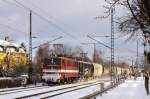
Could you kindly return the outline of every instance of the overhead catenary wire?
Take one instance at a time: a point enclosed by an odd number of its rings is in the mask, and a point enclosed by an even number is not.
[[[18,32],[19,32],[27,34],[27,33],[15,28],[13,28],[10,26],[5,24],[1,24],[0,22],[0,26],[2,26],[15,31]]]
[[[21,3],[16,0],[12,0],[16,2],[16,4],[13,3],[9,1],[5,0],[2,1],[9,3],[18,7],[20,7],[26,9],[28,11],[32,11],[32,13],[36,15],[40,18],[47,22],[54,27],[60,31],[62,31],[58,33],[62,33],[66,35],[67,35],[80,43],[79,40],[80,39],[78,39],[74,36],[67,32],[62,28],[53,22],[46,18],[41,15],[33,10],[31,8],[27,7]]]
[[[35,7],[40,10],[43,14],[48,15],[48,13],[44,10],[39,7],[32,2],[30,1],[26,1],[31,5],[33,6],[31,7]]]
[[[50,41],[48,41],[45,43],[41,44],[38,46],[31,48],[34,49],[35,49],[45,45],[50,43],[56,40],[63,38],[61,35],[60,37],[58,37]]]
[[[95,39],[88,35],[87,36],[87,37],[93,40],[106,47],[110,49],[111,49],[111,47],[106,45],[103,43]]]
[[[21,26],[25,27],[24,26],[24,24],[19,24],[21,25],[17,28],[18,27],[14,27],[14,24],[12,28],[12,25],[11,27],[9,23],[9,25],[5,24],[0,24],[2,26],[7,28],[16,32],[23,33],[29,34],[28,33],[23,31],[19,29],[17,29]],[[17,6],[17,7],[21,8],[25,9],[24,8],[20,6],[15,3],[5,0],[0,0],[3,1],[8,4]],[[15,23],[15,21],[11,19],[8,18],[8,21],[12,21],[11,22]],[[39,30],[37,31],[42,31],[40,30]],[[47,33],[49,33],[48,31]],[[33,34],[35,34],[34,32]],[[2,6],[2,5],[1,4],[1,6]]]
[[[94,37],[98,37],[96,38],[103,37],[108,38],[112,37],[107,35],[105,36],[91,36]],[[117,39],[124,38],[124,36],[120,36],[122,35],[116,37],[113,39]]]
[[[51,21],[53,23],[50,23],[54,26],[55,24],[55,29],[56,27],[59,31],[59,29],[63,31],[63,33],[67,33],[68,36],[69,34],[69,36],[80,43],[82,46],[81,42],[79,42],[81,40],[77,38],[73,35],[72,35],[59,26]],[[32,7],[34,7],[40,10],[43,14],[48,15],[49,15],[46,11],[41,8],[33,3],[34,2],[28,1],[31,6],[32,4]],[[51,16],[53,20],[56,18],[52,17],[51,15],[50,18]],[[50,21],[50,20],[49,19],[49,21]]]

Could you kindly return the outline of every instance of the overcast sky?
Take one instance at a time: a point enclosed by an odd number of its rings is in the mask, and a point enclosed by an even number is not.
[[[95,19],[95,17],[104,15],[104,10],[103,5],[105,4],[104,0],[15,0],[22,4],[26,7],[32,9],[32,10],[48,20],[52,22],[50,23],[49,23],[33,13],[32,20],[33,18],[32,25],[32,29],[33,35],[38,37],[37,39],[33,39],[33,46],[36,46],[43,43],[44,42],[52,40],[57,37],[62,36],[63,36],[63,38],[52,43],[60,43],[67,44],[75,46],[80,46],[85,50],[83,51],[88,52],[88,56],[92,56],[93,49],[93,45],[83,45],[80,43],[87,43],[96,42],[86,37],[88,36],[86,35],[104,36],[109,35],[110,37],[110,18],[104,19]],[[28,45],[29,32],[29,10],[23,7],[17,3],[13,0],[0,0],[0,36],[2,40],[5,36],[8,36],[13,40],[18,43],[23,42],[27,45]],[[122,57],[126,57],[135,60],[136,56],[136,40],[134,41],[132,40],[126,43],[123,41],[128,37],[121,37],[117,39],[115,39],[115,60],[117,61],[118,56]],[[96,45],[97,49],[102,51],[103,52],[105,57],[109,57],[110,55],[110,50],[99,44]],[[106,38],[101,37],[97,38],[94,38],[108,45],[110,45],[110,38]],[[115,15],[122,15],[125,11],[126,10],[116,9],[116,11]],[[119,37],[121,33],[119,33],[115,28],[115,37]],[[143,52],[143,48],[139,47],[139,52],[141,56]],[[59,26],[59,28],[55,26],[55,25]],[[126,60],[122,58],[121,58],[121,60]],[[140,42],[139,45],[141,45]],[[62,32],[64,31],[65,33]],[[116,28],[116,24],[115,27]]]

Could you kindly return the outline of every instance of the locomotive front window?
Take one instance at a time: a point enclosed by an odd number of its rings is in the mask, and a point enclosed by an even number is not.
[[[52,58],[48,59],[45,59],[44,62],[45,64],[50,65],[60,65],[61,61],[59,58]]]

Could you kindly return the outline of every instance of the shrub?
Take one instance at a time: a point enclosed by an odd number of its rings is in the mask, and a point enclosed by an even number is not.
[[[6,77],[2,77],[4,78],[0,78],[0,88],[6,88],[17,87],[21,86],[22,79],[20,78],[16,78]]]

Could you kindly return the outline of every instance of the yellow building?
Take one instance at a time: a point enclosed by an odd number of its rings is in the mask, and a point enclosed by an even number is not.
[[[14,70],[14,68],[21,66],[26,66],[27,62],[27,55],[25,49],[21,46],[7,41],[1,40],[0,41],[0,69],[5,71],[10,70]]]

